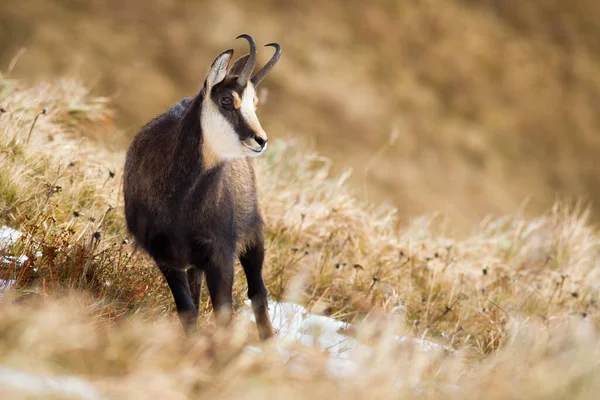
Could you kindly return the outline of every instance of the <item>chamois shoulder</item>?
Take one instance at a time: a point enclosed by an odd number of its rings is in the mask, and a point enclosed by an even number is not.
[[[169,109],[153,118],[153,119],[141,127],[137,134],[134,138],[128,151],[130,157],[135,158],[141,157],[146,158],[150,157],[154,153],[160,153],[164,156],[166,151],[171,150],[174,143],[173,135],[176,135],[188,109],[193,106],[193,99],[185,97],[179,102],[170,107]]]
[[[158,135],[164,133],[180,121],[192,103],[192,99],[186,97],[176,104],[172,106],[166,111],[158,115],[141,128],[141,132],[145,134]]]

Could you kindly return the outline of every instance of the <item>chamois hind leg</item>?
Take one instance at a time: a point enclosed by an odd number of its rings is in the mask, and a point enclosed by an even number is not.
[[[264,260],[264,243],[262,238],[260,238],[240,255],[240,260],[246,276],[248,287],[248,296],[251,301],[253,312],[255,317],[260,339],[264,341],[273,336],[273,331],[268,312],[268,292],[262,276],[262,268]]]
[[[187,277],[189,285],[192,298],[197,311],[200,312],[200,301],[202,285],[203,271],[195,266],[191,266],[187,271]]]
[[[184,329],[188,334],[193,333],[197,330],[197,320],[198,312],[192,299],[186,273],[181,262],[177,261],[178,259],[175,249],[179,247],[168,234],[158,232],[152,236],[147,249],[165,278],[173,296],[179,318]]]
[[[165,278],[174,298],[179,318],[184,329],[189,334],[196,332],[197,328],[197,322],[198,312],[191,295],[186,273],[183,269],[171,267],[162,262],[158,265]]]
[[[234,273],[233,259],[220,263],[209,262],[203,267],[214,313],[216,317],[217,324],[223,326],[229,324],[232,318],[232,293]]]

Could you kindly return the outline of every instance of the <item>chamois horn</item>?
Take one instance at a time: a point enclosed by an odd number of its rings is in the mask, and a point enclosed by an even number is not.
[[[251,80],[251,81],[256,88],[263,79],[272,69],[278,61],[281,55],[281,46],[276,43],[270,43],[264,46],[270,46],[275,48],[275,52],[270,60],[263,67]]]

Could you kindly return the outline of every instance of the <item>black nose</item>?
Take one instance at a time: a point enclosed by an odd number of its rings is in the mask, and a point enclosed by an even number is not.
[[[262,148],[264,147],[267,141],[267,139],[264,139],[256,135],[255,134],[254,139],[261,147]]]

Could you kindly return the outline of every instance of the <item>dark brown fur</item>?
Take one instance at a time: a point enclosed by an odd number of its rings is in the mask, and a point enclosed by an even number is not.
[[[247,278],[248,292],[256,318],[261,340],[273,335],[267,309],[267,291],[262,278],[262,267],[264,256],[263,220],[258,203],[253,159],[239,158],[215,162],[203,148],[203,139],[200,122],[203,102],[206,95],[206,85],[194,99],[186,98],[141,128],[127,152],[124,180],[125,213],[128,229],[135,236],[137,243],[151,255],[164,275],[172,292],[182,324],[189,331],[195,329],[199,303],[202,276],[205,275],[214,311],[221,322],[228,323],[231,313],[234,259],[239,257]]]

